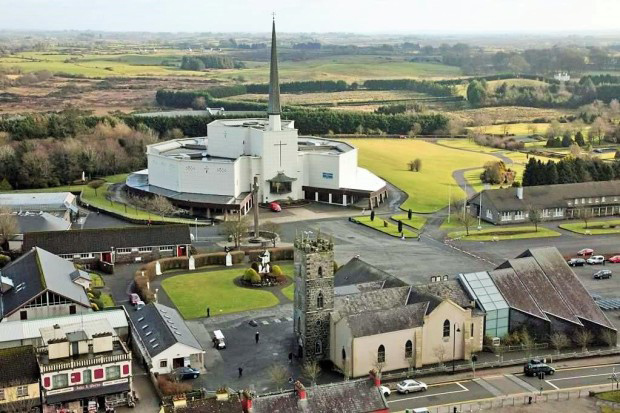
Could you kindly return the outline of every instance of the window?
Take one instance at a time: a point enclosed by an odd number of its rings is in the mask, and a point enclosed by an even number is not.
[[[66,374],[57,374],[59,375],[54,375],[52,378],[52,385],[54,389],[63,388],[64,388],[68,386],[68,375]]]
[[[548,209],[543,209],[542,213],[542,217],[545,218],[550,217],[551,215],[551,211]]]
[[[601,202],[606,202],[606,200],[604,196],[601,198]]]
[[[581,204],[585,204],[586,201],[585,198],[582,198],[581,200]]]
[[[94,379],[96,380],[103,379],[103,377],[104,373],[102,368],[96,368],[94,371]]]
[[[17,397],[27,397],[28,395],[28,386],[26,385],[20,385],[22,386],[17,386],[17,389],[16,394],[17,392]]]
[[[554,217],[559,217],[563,216],[563,212],[562,208],[555,208],[554,211]]]
[[[71,305],[70,304],[69,309],[70,314],[76,314],[76,305]]]
[[[450,336],[450,324],[449,320],[445,320],[443,326],[443,337],[445,338]]]
[[[120,377],[120,366],[108,366],[110,367],[106,367],[106,380],[112,380],[119,379]]]
[[[20,320],[26,320],[28,319],[27,315],[27,311],[25,309],[24,311],[20,311]]]
[[[131,252],[131,248],[117,248],[116,251],[116,253],[121,254],[127,254]]]
[[[588,203],[591,204],[593,199],[592,198],[588,198]]]
[[[321,320],[317,320],[316,323],[316,327],[319,328],[321,327]]]
[[[324,302],[324,300],[322,292],[319,292],[319,293],[317,297],[317,308],[323,308]]]
[[[378,352],[377,361],[379,363],[385,363],[385,349],[384,345],[380,345],[378,348]]]
[[[167,366],[167,360],[161,360],[160,363],[160,368],[166,368]]]
[[[598,196],[596,199],[595,197],[595,202],[598,203],[600,203],[600,199]]]
[[[489,219],[493,219],[493,214],[491,210],[489,209],[487,209],[486,212],[486,218]]]
[[[162,246],[158,249],[163,252],[166,251],[174,251],[174,246],[168,245],[170,246]]]
[[[471,337],[474,337],[474,323],[471,323],[470,333]]]
[[[515,214],[515,220],[520,220],[524,219],[524,215],[523,211],[516,211]]]
[[[319,277],[323,277],[323,271],[321,266],[319,266],[318,271],[318,275]]]
[[[345,361],[346,359],[346,352],[344,346],[342,349],[342,360]]]
[[[413,348],[412,341],[410,340],[408,340],[405,345],[405,358],[411,358],[413,354]]]
[[[574,200],[574,204],[577,205],[579,204],[579,199],[577,198]]]
[[[152,247],[139,247],[138,250],[140,252],[152,252]]]
[[[88,369],[83,371],[83,384],[88,384],[92,382],[92,374],[91,370]]]
[[[510,211],[505,211],[501,212],[501,221],[508,221],[512,219]]]
[[[319,339],[315,344],[315,354],[322,354],[322,343]]]
[[[64,259],[71,260],[73,259],[73,254],[60,254],[59,256]]]
[[[93,254],[89,253],[81,253],[79,256],[80,258],[85,259],[89,258],[93,258]]]
[[[5,396],[4,389],[0,389],[0,401],[3,400],[5,400]],[[343,350],[344,352],[344,349]]]

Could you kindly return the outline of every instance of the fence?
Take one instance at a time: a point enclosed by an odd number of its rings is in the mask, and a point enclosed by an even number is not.
[[[553,401],[565,401],[589,397],[589,390],[584,389],[571,391],[552,391],[541,394],[521,395],[510,396],[480,401],[458,403],[428,408],[430,413],[452,413],[455,411],[461,413],[465,413],[495,410],[500,408],[516,406],[523,406],[531,404],[543,403]]]

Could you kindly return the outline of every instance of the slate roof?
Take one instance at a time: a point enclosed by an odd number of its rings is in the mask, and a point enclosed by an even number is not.
[[[190,233],[188,225],[153,225],[151,226],[93,229],[46,232],[33,232],[25,234],[22,249],[25,251],[35,246],[45,249],[55,254],[73,254],[111,251],[111,247],[118,248],[125,248],[149,246],[176,245],[184,245],[191,244]]]
[[[202,352],[202,348],[181,317],[177,310],[157,303],[150,303],[139,310],[133,310],[128,311],[129,316],[135,332],[138,334],[144,346],[150,357],[153,357],[176,344],[180,343],[196,349],[198,351]]]
[[[241,401],[238,394],[234,393],[229,394],[229,399],[222,401],[218,400],[214,397],[192,401],[188,399],[187,406],[174,409],[165,410],[166,412],[175,413],[242,413],[243,411]]]
[[[11,279],[14,287],[0,295],[0,318],[9,315],[30,301],[41,293],[47,290],[51,291],[86,307],[90,307],[90,303],[83,287],[73,282],[72,274],[76,271],[74,264],[40,248],[34,248],[2,269],[0,274]],[[89,278],[86,274],[82,278]]]
[[[605,181],[537,186],[529,186],[523,188],[523,199],[519,199],[517,196],[516,188],[509,188],[486,190],[471,198],[470,202],[478,204],[481,195],[483,205],[491,203],[497,211],[507,211],[526,210],[531,206],[542,208],[567,207],[567,201],[577,198],[606,197],[606,202],[602,202],[595,204],[586,204],[585,206],[618,204],[620,201],[613,201],[614,197],[620,197],[620,181],[616,180]],[[577,207],[583,206],[579,204]]]
[[[354,257],[336,271],[334,278],[334,283],[335,287],[339,287],[347,285],[360,284],[378,281],[384,281],[383,288],[388,288],[406,286],[406,283],[390,274],[364,261],[358,257]]]
[[[21,346],[23,347],[4,348],[0,349],[0,375],[0,388],[4,387],[8,384],[18,382],[24,384],[37,382],[39,378],[39,371],[36,356],[32,346]]]
[[[389,410],[388,405],[378,389],[367,379],[349,381],[311,387],[307,387],[307,401],[299,404],[298,397],[295,391],[284,392],[284,393],[258,397],[253,400],[253,413],[291,413],[295,412],[338,413],[363,413]]]
[[[396,308],[388,309],[377,311],[368,311],[361,313],[348,316],[347,321],[353,337],[363,337],[422,326],[429,304],[428,300],[427,302],[421,302]]]
[[[547,317],[538,306],[533,298],[512,268],[496,269],[488,272],[491,278],[500,292],[504,292],[503,296],[509,307],[542,319],[549,321]]]
[[[412,288],[422,293],[426,293],[442,299],[449,299],[463,308],[469,308],[473,307],[472,300],[462,286],[457,280],[449,280],[445,281],[436,282],[420,285],[416,285]]]
[[[398,287],[378,290],[357,294],[348,295],[335,298],[334,308],[340,317],[357,314],[362,312],[383,310],[406,305],[406,302],[410,287]]]
[[[29,213],[25,214],[17,214],[15,215],[18,225],[18,233],[21,234],[38,231],[65,231],[71,229],[71,222],[46,212],[33,214]]]

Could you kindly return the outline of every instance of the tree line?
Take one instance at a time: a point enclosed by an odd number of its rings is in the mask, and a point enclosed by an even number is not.
[[[371,90],[408,90],[427,94],[433,96],[456,96],[456,90],[452,85],[423,80],[403,79],[387,79],[385,80],[368,80],[363,83],[364,88]]]
[[[204,55],[200,56],[183,56],[180,67],[183,70],[192,70],[197,71],[207,69],[234,69],[245,68],[245,64],[228,56],[212,55]]]
[[[598,158],[567,157],[557,162],[549,161],[545,163],[532,157],[526,165],[523,176],[522,185],[527,186],[561,184],[586,182],[593,181],[603,181],[620,179],[620,161],[615,161],[612,163],[607,163]]]

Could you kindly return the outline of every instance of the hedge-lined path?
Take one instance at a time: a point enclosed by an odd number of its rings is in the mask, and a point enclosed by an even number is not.
[[[278,298],[280,304],[286,304],[292,302],[281,292],[284,288],[289,286],[292,282],[291,278],[287,276],[286,278],[286,282],[278,284],[274,286],[268,287],[249,287],[243,284],[242,279],[242,274],[240,276],[234,279],[234,284],[239,288],[243,288],[253,290],[257,290],[266,291],[270,292]]]

